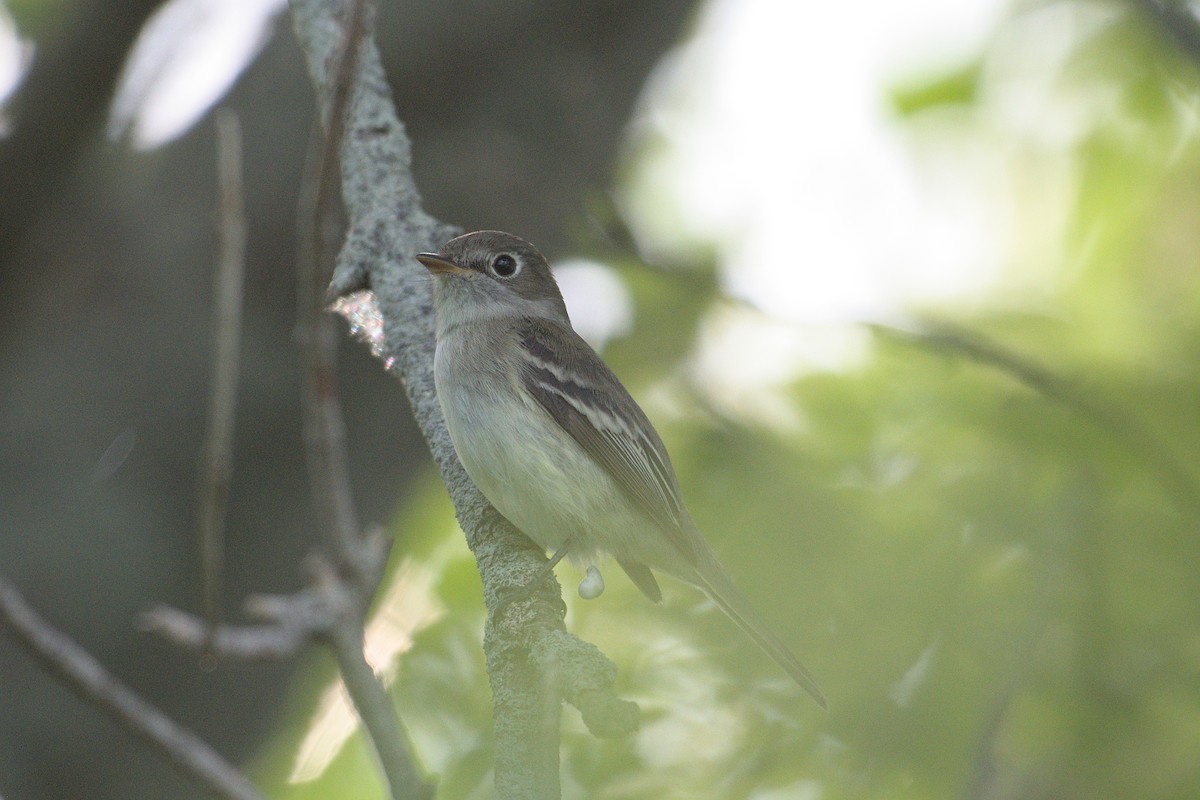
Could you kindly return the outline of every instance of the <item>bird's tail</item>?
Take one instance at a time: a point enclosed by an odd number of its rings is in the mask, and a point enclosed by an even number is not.
[[[769,627],[766,622],[734,584],[731,578],[709,550],[699,555],[694,581],[703,592],[744,632],[775,661],[824,709],[828,709],[826,698],[812,675],[794,654]]]

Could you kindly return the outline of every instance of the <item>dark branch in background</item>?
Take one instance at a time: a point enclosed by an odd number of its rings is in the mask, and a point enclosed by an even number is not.
[[[1163,33],[1189,58],[1200,64],[1200,22],[1193,13],[1186,2],[1167,2],[1167,0],[1131,0],[1131,5],[1160,28]]]
[[[324,137],[315,135],[299,203],[298,308],[297,332],[304,364],[302,394],[306,459],[318,522],[328,550],[345,581],[347,596],[340,623],[327,627],[325,639],[334,650],[348,694],[373,745],[393,798],[432,797],[433,790],[419,775],[384,684],[365,659],[362,629],[388,554],[379,537],[363,538],[351,496],[345,441],[345,426],[336,389],[335,357],[338,334],[323,300],[332,270],[329,257],[337,233],[336,216],[339,161],[353,81],[375,9],[367,0],[357,0],[349,5],[349,19],[342,28],[340,48],[333,60],[333,87],[324,116]],[[339,580],[331,575],[323,583],[336,588]]]
[[[62,199],[60,193],[68,175],[77,167],[80,154],[94,146],[96,132],[102,128],[117,79],[130,46],[150,15],[161,5],[161,0],[127,0],[116,6],[108,0],[86,0],[60,7],[61,13],[45,16],[48,24],[52,15],[58,25],[39,39],[37,54],[26,77],[7,109],[13,128],[0,149],[0,172],[6,185],[21,190],[0,192],[0,260],[8,265],[29,230],[48,215],[47,209]],[[7,269],[0,271],[0,287],[7,291],[20,272]]]
[[[350,17],[344,29],[339,51],[332,56],[335,80],[322,134],[314,131],[300,195],[298,222],[298,262],[297,332],[304,365],[302,395],[306,458],[312,492],[326,546],[343,567],[358,571],[357,550],[360,530],[350,491],[346,457],[344,424],[336,391],[336,346],[338,334],[325,308],[324,295],[331,276],[331,246],[339,236],[337,221],[337,186],[339,157],[352,78],[356,70],[361,44],[366,37],[366,0],[357,0],[350,5]]]
[[[224,530],[232,467],[233,438],[238,379],[247,227],[245,217],[242,181],[242,145],[239,119],[234,112],[221,108],[216,114],[219,201],[218,224],[219,252],[214,282],[213,347],[212,378],[200,478],[199,524],[202,609],[210,630],[214,630],[220,619],[220,597]]]
[[[363,628],[343,625],[332,629],[330,637],[344,685],[365,728],[369,733],[382,768],[387,776],[393,798],[400,800],[434,797],[433,788],[425,783],[414,764],[406,741],[400,730],[389,693],[364,655]]]
[[[199,521],[202,560],[204,621],[194,625],[195,642],[210,653],[216,624],[222,535],[230,473],[246,236],[241,190],[241,145],[236,116],[222,112],[218,117],[218,169],[221,192],[219,223],[220,255],[215,273],[213,385],[201,469]],[[98,660],[64,634],[52,627],[28,605],[15,587],[0,578],[0,629],[6,630],[54,676],[87,701],[99,707],[134,734],[165,754],[175,765],[221,797],[231,800],[262,800],[257,790],[240,772],[202,741],[109,674]]]
[[[964,356],[977,363],[996,368],[1037,392],[1096,424],[1123,445],[1154,474],[1180,507],[1195,518],[1200,519],[1200,483],[1157,438],[1132,415],[1092,398],[1095,394],[1073,381],[1058,375],[1034,361],[976,333],[945,324],[939,324],[922,330],[907,331],[885,326],[873,326],[875,331],[890,338],[930,349]]]
[[[222,162],[222,257],[217,277],[218,295],[216,362],[209,437],[206,441],[204,523],[205,623],[168,607],[154,609],[144,617],[144,625],[182,645],[202,648],[207,654],[256,659],[291,656],[308,639],[320,637],[334,650],[348,693],[374,747],[393,798],[431,798],[433,789],[419,776],[385,687],[363,656],[364,623],[387,562],[388,542],[378,530],[363,536],[352,502],[345,449],[344,424],[336,392],[334,361],[337,333],[322,300],[330,275],[326,263],[336,231],[336,184],[346,108],[362,42],[366,40],[372,8],[363,0],[354,3],[332,62],[336,84],[326,118],[325,135],[314,134],[299,205],[297,333],[303,364],[302,402],[306,458],[314,507],[325,548],[311,559],[309,586],[292,596],[258,600],[247,611],[270,619],[273,625],[214,626],[221,524],[227,492],[236,382],[238,310],[240,306],[240,263],[244,245],[244,221],[232,173],[240,173],[240,163]]]
[[[6,631],[52,674],[87,701],[99,707],[135,735],[166,754],[176,766],[206,786],[218,796],[230,800],[262,800],[262,795],[240,772],[194,734],[179,725],[108,673],[101,663],[71,639],[51,626],[30,607],[14,586],[0,578],[0,630]]]
[[[257,603],[272,607],[262,615],[271,621],[260,625],[220,625],[214,630],[201,618],[168,606],[158,606],[143,614],[141,620],[142,629],[161,636],[182,647],[218,656],[246,661],[268,661],[291,658],[307,643],[317,625],[313,618],[320,607],[317,602],[303,603],[295,596],[266,598],[252,598],[247,601],[247,613],[253,615]]]

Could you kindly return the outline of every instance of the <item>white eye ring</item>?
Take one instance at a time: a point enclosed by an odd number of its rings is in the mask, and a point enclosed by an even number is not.
[[[514,255],[507,253],[500,253],[492,258],[488,266],[488,271],[496,277],[503,279],[511,279],[520,273],[521,267],[521,263]]]

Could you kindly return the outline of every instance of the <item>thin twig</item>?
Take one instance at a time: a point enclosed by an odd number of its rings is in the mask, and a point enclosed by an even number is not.
[[[381,766],[388,779],[393,798],[419,800],[434,797],[433,787],[425,783],[414,767],[408,745],[392,711],[392,701],[382,682],[363,654],[362,627],[339,626],[333,633],[333,648],[336,654],[342,679],[352,703],[370,736]]]
[[[341,48],[334,61],[332,87],[326,108],[323,140],[315,136],[301,197],[298,225],[301,255],[298,259],[298,302],[299,336],[306,369],[302,398],[307,461],[315,507],[333,557],[355,583],[350,599],[355,613],[342,614],[327,638],[336,654],[348,692],[376,752],[393,797],[432,797],[432,788],[420,778],[385,687],[364,659],[362,632],[375,581],[363,581],[371,567],[366,556],[378,549],[365,546],[352,500],[347,465],[344,424],[336,391],[334,362],[338,335],[326,308],[325,294],[332,274],[331,246],[334,236],[334,212],[340,180],[340,152],[361,52],[375,7],[367,0],[354,0],[343,30]]]
[[[875,330],[891,338],[930,348],[958,353],[976,362],[1000,370],[1037,392],[1088,419],[1123,445],[1152,472],[1180,507],[1200,520],[1200,484],[1192,473],[1134,416],[1111,405],[1094,399],[1092,394],[1070,380],[1055,373],[1027,357],[973,332],[943,323],[923,330],[907,331],[885,326],[874,326]]]
[[[306,620],[296,619],[300,614],[292,614],[273,623],[254,625],[236,625],[222,624],[213,629],[202,619],[179,609],[160,604],[141,615],[141,628],[183,648],[211,653],[214,657],[229,658],[241,661],[274,661],[293,657],[312,636],[313,628]],[[300,596],[285,598],[289,605],[301,607]]]
[[[71,639],[44,620],[25,600],[16,588],[6,580],[0,578],[0,629],[6,630],[53,675],[86,700],[102,709],[134,734],[166,754],[175,765],[196,779],[219,796],[231,800],[262,800],[262,795],[239,771],[194,734],[179,725],[115,678],[90,654]]]
[[[232,450],[238,379],[247,229],[242,188],[242,145],[239,119],[234,111],[220,108],[215,116],[217,135],[217,170],[220,198],[218,219],[219,251],[214,280],[213,347],[212,380],[200,476],[199,503],[199,526],[202,608],[210,630],[215,629],[221,619],[220,598],[224,529],[232,468]]]
[[[392,539],[383,528],[375,527],[368,532],[364,542],[373,570],[363,573],[361,581],[352,584],[325,559],[315,554],[308,562],[310,578],[306,587],[290,595],[252,595],[245,603],[245,615],[263,622],[249,625],[221,624],[208,638],[204,619],[169,606],[160,605],[143,614],[141,620],[142,629],[157,634],[182,647],[199,651],[208,645],[220,656],[249,661],[276,660],[293,656],[307,643],[316,638],[330,640],[341,630],[361,631],[364,613],[383,578]]]
[[[345,431],[336,390],[335,367],[337,333],[324,305],[325,288],[332,272],[331,257],[340,147],[345,125],[345,117],[360,47],[366,32],[367,1],[357,0],[352,5],[349,22],[344,29],[342,50],[336,58],[334,90],[330,99],[324,137],[314,135],[301,191],[298,219],[298,269],[297,328],[304,364],[304,384],[302,392],[306,458],[319,524],[331,553],[342,566],[356,572],[359,525],[352,501],[345,448]]]

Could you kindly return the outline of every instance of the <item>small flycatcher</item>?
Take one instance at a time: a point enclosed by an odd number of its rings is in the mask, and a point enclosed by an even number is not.
[[[823,707],[827,704],[813,677],[746,600],[700,534],[682,500],[677,478],[663,443],[641,408],[594,350],[573,330],[565,304],[545,258],[529,243],[508,233],[484,230],[452,239],[437,253],[416,256],[435,278],[436,339],[435,376],[437,393],[456,452],[474,483],[500,513],[543,548],[587,564],[603,553],[612,555],[638,588],[655,603],[662,599],[653,568],[698,587]]]

